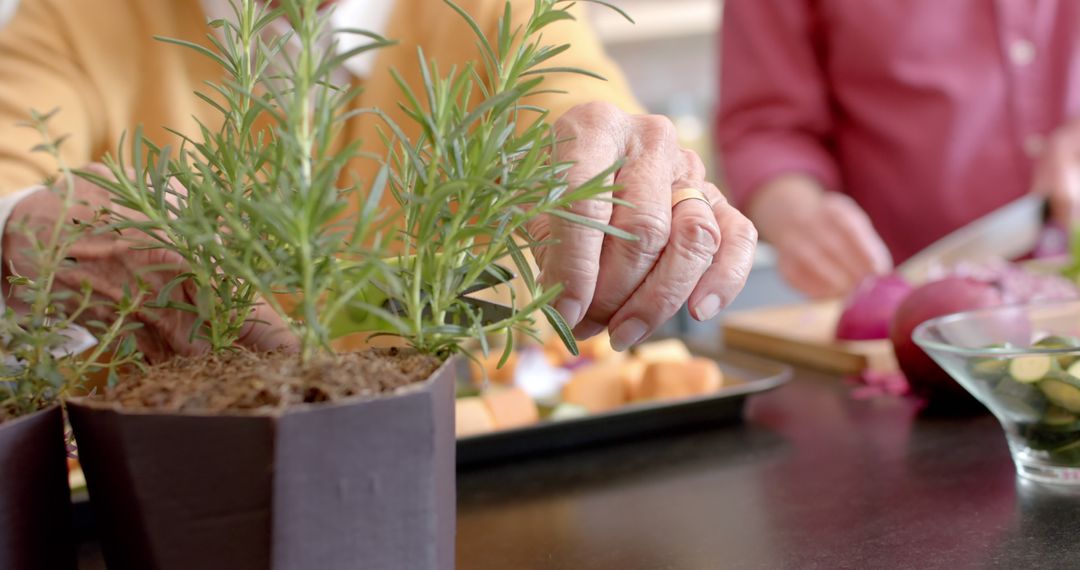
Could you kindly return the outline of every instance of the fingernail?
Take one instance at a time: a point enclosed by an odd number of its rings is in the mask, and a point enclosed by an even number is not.
[[[579,302],[567,299],[563,299],[556,303],[555,308],[571,328],[575,327],[581,320],[583,316],[582,306]]]
[[[594,322],[596,321],[586,320],[579,324],[573,331],[576,339],[579,340],[586,340],[598,334],[604,330],[604,325]]]
[[[697,304],[695,308],[695,318],[700,321],[706,321],[715,317],[719,312],[721,308],[721,301],[717,294],[710,294]]]
[[[611,334],[611,346],[615,351],[622,352],[635,345],[641,341],[648,331],[648,326],[643,322],[637,319],[629,319],[617,327]]]

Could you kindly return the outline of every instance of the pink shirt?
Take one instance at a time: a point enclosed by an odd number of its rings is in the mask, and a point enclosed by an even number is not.
[[[782,173],[805,173],[817,178],[825,187],[851,195],[867,212],[898,263],[941,236],[1027,192],[1031,183],[1034,160],[1044,137],[1067,120],[1080,115],[1080,0],[725,0],[718,137],[727,183],[737,202],[745,205],[756,189]]]

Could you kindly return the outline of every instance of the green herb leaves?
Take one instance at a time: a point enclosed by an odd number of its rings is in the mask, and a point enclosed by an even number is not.
[[[132,146],[134,177],[120,161],[109,163],[116,180],[94,179],[111,192],[118,207],[135,211],[139,218],[119,216],[118,227],[139,229],[153,240],[153,245],[179,254],[186,264],[182,278],[193,282],[199,293],[191,306],[167,305],[200,315],[192,336],[208,341],[215,352],[233,348],[256,303],[267,303],[287,320],[300,341],[303,358],[330,347],[329,324],[345,306],[322,306],[325,296],[359,274],[366,275],[365,264],[377,264],[377,239],[379,212],[370,199],[357,215],[347,216],[352,196],[362,191],[359,186],[339,187],[348,163],[360,155],[358,141],[338,146],[343,123],[351,116],[350,104],[358,93],[350,86],[334,86],[331,75],[347,57],[390,43],[369,33],[370,44],[342,54],[321,47],[333,34],[314,0],[294,0],[273,11],[251,0],[233,3],[235,19],[212,22],[217,33],[208,36],[214,50],[180,40],[166,40],[204,54],[222,67],[227,79],[198,96],[220,114],[221,127],[202,126],[198,135],[177,133],[184,142],[180,149],[159,149],[137,130]],[[290,36],[273,36],[267,28],[278,18],[287,18],[294,30]],[[299,298],[295,313],[289,313],[277,297],[284,292]],[[294,54],[283,48],[289,41],[298,46]]]
[[[524,250],[538,246],[526,227],[540,216],[559,216],[624,238],[617,229],[568,212],[573,201],[596,198],[609,199],[613,189],[607,182],[617,165],[578,187],[570,189],[562,176],[570,166],[555,159],[557,143],[546,111],[524,102],[541,92],[546,73],[590,73],[549,63],[570,46],[547,46],[540,35],[547,26],[572,18],[569,1],[536,0],[525,23],[517,27],[508,1],[494,42],[485,37],[479,24],[453,2],[446,1],[473,28],[483,58],[464,67],[444,70],[420,52],[423,83],[417,91],[395,73],[403,110],[421,134],[412,141],[380,110],[369,111],[384,120],[381,133],[390,153],[384,166],[366,188],[352,181],[349,163],[364,159],[358,141],[342,141],[343,124],[356,114],[354,87],[334,85],[334,73],[350,56],[390,44],[378,36],[355,30],[331,30],[317,0],[285,0],[274,10],[255,0],[233,0],[234,20],[212,22],[211,48],[180,40],[165,40],[198,52],[220,65],[227,79],[198,96],[220,115],[221,126],[202,125],[199,133],[177,133],[183,142],[179,149],[159,148],[137,131],[131,143],[132,165],[114,159],[108,164],[115,179],[91,178],[111,192],[117,208],[117,227],[142,231],[150,245],[177,254],[185,262],[181,277],[198,292],[188,304],[169,303],[167,290],[160,305],[195,312],[200,317],[191,337],[206,340],[217,351],[231,349],[256,303],[266,303],[287,319],[300,342],[303,359],[330,348],[334,336],[361,326],[401,336],[421,351],[447,355],[472,338],[486,347],[488,337],[533,332],[532,314],[542,311],[571,349],[575,346],[568,326],[549,305],[559,292],[539,286]],[[493,323],[464,298],[486,282],[509,288],[496,263],[509,257],[526,286],[529,299]],[[336,33],[362,34],[370,39],[369,45],[344,53],[325,48]],[[400,220],[381,219],[380,200],[389,193],[403,212]],[[294,30],[284,37],[270,33],[270,23],[284,17]],[[283,292],[299,298],[295,310],[289,312],[277,296]]]
[[[615,189],[605,182],[618,166],[571,190],[562,175],[570,165],[555,161],[556,140],[546,111],[525,105],[524,99],[541,91],[545,73],[591,74],[583,70],[543,65],[570,47],[545,45],[540,34],[546,26],[571,18],[570,2],[535,0],[532,13],[523,26],[515,27],[510,2],[506,3],[496,38],[491,42],[470,15],[450,0],[445,0],[474,30],[483,61],[445,72],[419,52],[424,83],[418,93],[398,77],[405,112],[422,133],[417,140],[403,140],[400,129],[391,124],[386,139],[392,142],[390,191],[404,213],[403,246],[398,280],[404,285],[402,304],[408,329],[400,332],[415,346],[429,352],[453,351],[470,338],[479,339],[484,347],[488,335],[507,335],[510,330],[533,333],[533,315],[540,309],[571,350],[576,348],[568,326],[549,304],[559,291],[541,289],[523,250],[540,245],[528,234],[528,224],[540,216],[556,215],[620,237],[628,237],[615,228],[568,212],[571,203],[608,195]],[[462,297],[487,268],[509,256],[532,298],[509,317],[494,323],[481,323]],[[446,324],[473,321],[472,327],[450,327]]]

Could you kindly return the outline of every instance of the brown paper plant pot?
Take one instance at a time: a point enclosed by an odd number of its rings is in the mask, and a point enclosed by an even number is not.
[[[72,569],[76,566],[72,534],[72,509],[69,489],[63,414],[58,405],[39,412],[0,424],[0,568],[15,570],[51,570]]]
[[[454,562],[455,513],[454,360],[405,393],[373,399],[298,406],[270,414],[183,415],[125,411],[106,403],[83,400],[70,402],[69,411],[106,560],[110,570],[243,570],[360,569],[371,570],[452,569]]]

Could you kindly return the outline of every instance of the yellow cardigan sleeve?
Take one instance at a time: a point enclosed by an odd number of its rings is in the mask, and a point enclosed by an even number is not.
[[[63,34],[60,14],[57,7],[49,0],[25,0],[21,5],[14,18],[0,34],[0,195],[6,195],[28,186],[38,184],[57,169],[54,159],[44,153],[30,153],[31,148],[43,141],[36,131],[16,125],[29,119],[32,109],[43,113],[59,110],[49,124],[52,137],[68,136],[61,148],[62,157],[73,166],[84,166],[91,154],[91,149],[101,127],[93,118],[103,113],[96,103],[102,100],[83,71],[75,64],[77,60]]]
[[[50,125],[53,136],[69,136],[62,148],[64,159],[71,167],[81,167],[117,150],[123,133],[142,124],[148,137],[159,145],[176,143],[164,126],[190,133],[197,132],[196,118],[213,129],[221,119],[191,94],[194,89],[205,89],[204,81],[219,81],[222,73],[209,60],[188,50],[154,41],[154,34],[202,42],[209,31],[196,0],[23,0],[14,19],[0,31],[0,196],[37,183],[57,169],[50,157],[28,151],[41,141],[36,132],[14,126],[28,117],[30,110],[60,110]],[[401,95],[389,76],[389,68],[397,69],[416,90],[422,85],[417,58],[418,46],[444,70],[479,58],[475,37],[459,16],[441,0],[398,0],[385,35],[400,42],[398,46],[380,51],[374,72],[364,82],[365,92],[358,104],[384,109],[400,123],[406,123],[397,106]],[[572,47],[552,60],[548,65],[584,68],[606,77],[607,81],[569,74],[550,75],[543,88],[568,92],[542,95],[533,103],[551,109],[554,118],[576,104],[598,100],[610,102],[632,113],[640,110],[621,73],[605,53],[589,27],[584,9],[575,8],[576,21],[558,22],[545,30],[545,41]],[[495,37],[505,0],[458,0],[491,38]],[[384,152],[374,126],[359,119],[350,134],[365,141],[367,149],[381,156]],[[523,23],[532,11],[534,0],[512,0],[515,23]]]

